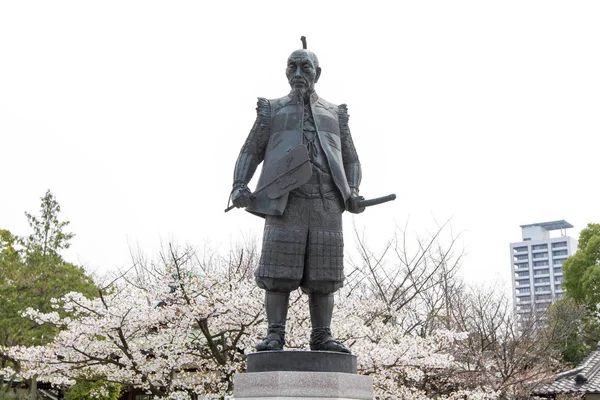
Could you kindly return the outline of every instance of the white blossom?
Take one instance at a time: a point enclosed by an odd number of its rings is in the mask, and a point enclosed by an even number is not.
[[[178,400],[189,400],[191,392],[203,396],[224,396],[231,394],[233,374],[244,371],[246,356],[266,331],[263,303],[264,294],[245,271],[233,271],[230,265],[219,268],[199,270],[190,262],[175,262],[176,256],[164,265],[163,272],[137,286],[128,280],[119,281],[106,290],[101,298],[89,299],[79,293],[70,293],[53,302],[56,311],[44,314],[30,308],[23,313],[38,323],[50,323],[63,327],[51,343],[45,346],[7,348],[11,356],[21,361],[23,378],[33,377],[59,385],[71,385],[81,376],[104,378],[107,382],[119,382]],[[449,351],[454,342],[465,339],[466,334],[441,329],[426,337],[406,333],[397,322],[409,319],[411,315],[393,309],[376,297],[344,288],[337,293],[333,327],[334,334],[357,354],[359,372],[373,377],[376,396],[381,399],[406,399],[419,400],[429,398],[418,386],[428,372],[450,368],[454,360]],[[310,323],[307,297],[298,290],[291,294],[286,339],[288,349],[308,349]],[[489,400],[498,397],[494,394],[458,389],[449,399]],[[102,398],[108,389],[104,386],[91,395]]]

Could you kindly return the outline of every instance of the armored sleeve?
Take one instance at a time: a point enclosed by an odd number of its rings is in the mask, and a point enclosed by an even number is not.
[[[258,98],[257,107],[257,118],[241,150],[236,163],[234,171],[234,187],[247,184],[251,179],[255,172],[259,164],[263,161],[270,134],[270,104],[268,100],[263,98]]]
[[[362,177],[361,165],[354,145],[348,124],[349,117],[346,104],[343,104],[338,107],[338,116],[340,127],[341,144],[343,163],[346,177],[353,197],[358,195],[360,185]]]

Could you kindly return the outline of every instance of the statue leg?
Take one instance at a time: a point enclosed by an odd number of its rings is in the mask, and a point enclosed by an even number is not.
[[[347,353],[351,351],[338,341],[333,338],[330,327],[331,323],[334,304],[334,298],[333,294],[319,294],[313,292],[309,294],[309,304],[312,328],[310,342],[310,347],[312,351],[329,351]]]
[[[309,229],[309,236],[305,269],[301,283],[301,288],[309,297],[309,305],[312,328],[310,342],[311,351],[328,351],[350,353],[349,349],[332,337],[331,328],[332,315],[334,306],[334,298],[333,293],[343,286],[344,275],[343,270],[343,240],[342,223],[343,201],[336,196],[330,198],[326,196],[312,201],[311,225]],[[321,192],[327,192],[325,188],[321,188]]]
[[[267,336],[257,344],[256,349],[258,351],[282,350],[285,343],[285,325],[287,316],[289,301],[289,293],[269,291],[265,291],[265,303],[268,325],[268,329]]]
[[[266,337],[256,345],[256,351],[282,350],[285,344],[285,327],[289,301],[289,293],[299,287],[302,275],[307,237],[307,227],[301,224],[298,216],[296,200],[290,198],[286,212],[281,216],[266,216],[261,256],[258,267],[255,273],[255,279],[258,287],[265,290],[265,306],[267,315],[268,329]]]

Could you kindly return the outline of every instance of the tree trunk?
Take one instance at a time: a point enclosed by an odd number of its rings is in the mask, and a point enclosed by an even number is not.
[[[37,376],[35,376],[30,379],[30,388],[29,399],[32,400],[36,400],[38,395],[37,390]]]

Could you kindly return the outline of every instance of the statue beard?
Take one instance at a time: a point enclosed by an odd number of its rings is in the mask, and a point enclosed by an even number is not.
[[[305,87],[300,88],[294,87],[292,89],[292,97],[296,99],[297,101],[301,101],[308,100],[309,97],[312,92],[311,88]]]
[[[299,102],[303,101],[305,92],[306,92],[306,89],[302,88],[293,88],[292,91],[292,96],[295,100]]]

